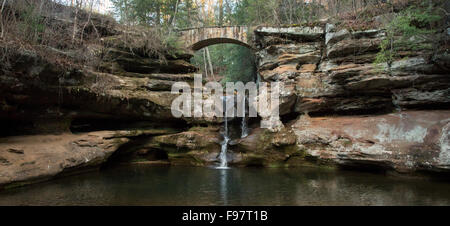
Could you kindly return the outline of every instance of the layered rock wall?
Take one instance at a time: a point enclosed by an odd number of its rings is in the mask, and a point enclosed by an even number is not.
[[[282,81],[285,85],[286,93],[291,95],[284,97],[281,114],[293,111],[301,113],[322,114],[353,114],[358,113],[389,112],[396,108],[409,109],[448,109],[450,102],[448,54],[445,50],[424,49],[418,50],[405,50],[400,52],[394,62],[389,66],[385,64],[374,64],[376,55],[379,51],[379,45],[386,33],[382,30],[370,30],[350,32],[345,29],[337,29],[334,25],[328,24],[322,27],[302,28],[273,28],[261,27],[256,30],[256,43],[259,48],[257,52],[259,73],[263,81]],[[436,35],[448,39],[446,33]]]
[[[278,81],[283,83],[280,106],[281,121],[273,122],[277,128],[260,129],[258,120],[252,119],[251,130],[249,137],[230,140],[228,156],[229,165],[278,167],[295,166],[338,166],[373,169],[405,173],[423,171],[448,172],[450,168],[450,130],[449,51],[442,48],[413,50],[403,49],[392,64],[373,64],[380,44],[385,37],[384,30],[349,31],[329,24],[310,27],[260,27],[255,30],[255,43],[258,73],[262,81]],[[170,93],[172,84],[180,80],[192,84],[196,68],[188,63],[189,54],[180,54],[162,59],[124,45],[124,34],[119,31],[105,32],[101,45],[90,46],[93,55],[101,56],[98,67],[85,67],[68,70],[28,51],[16,50],[16,58],[9,71],[0,71],[0,120],[3,129],[0,141],[0,187],[6,187],[47,180],[58,176],[100,167],[106,162],[126,156],[132,161],[203,166],[217,164],[221,141],[219,121],[209,121],[202,119],[178,119],[171,116],[170,105],[176,96]],[[450,35],[445,32],[435,35],[447,43]],[[60,54],[70,54],[55,50]]]
[[[255,30],[259,75],[264,82],[279,81],[284,83],[281,99],[280,114],[292,119],[292,114],[299,116],[296,120],[284,121],[285,127],[277,132],[255,132],[240,142],[241,149],[246,149],[256,135],[260,141],[265,137],[272,139],[271,144],[254,148],[254,153],[265,154],[269,148],[282,156],[275,161],[285,165],[293,165],[292,157],[281,148],[273,147],[276,143],[272,138],[285,134],[295,134],[295,141],[284,143],[294,150],[295,155],[315,165],[324,165],[377,169],[404,173],[406,172],[431,171],[448,172],[449,167],[448,156],[450,152],[448,140],[449,136],[450,115],[449,108],[450,101],[449,52],[443,47],[415,49],[404,49],[398,53],[392,64],[373,64],[381,42],[386,36],[383,30],[348,31],[330,24],[314,27],[290,27],[282,28],[260,27]],[[444,42],[448,42],[449,36],[446,32],[438,33],[434,36]],[[296,161],[295,165],[304,165],[306,162]]]

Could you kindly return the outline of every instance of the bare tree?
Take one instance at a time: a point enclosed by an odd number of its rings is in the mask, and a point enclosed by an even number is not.
[[[175,9],[174,13],[173,18],[170,24],[172,26],[174,26],[176,21],[176,16],[178,11],[178,7],[180,0],[177,0],[175,7]]]
[[[213,70],[212,61],[211,63],[210,53],[208,47],[204,48],[206,49],[206,53],[208,61],[208,62],[210,69],[211,74],[214,81],[216,81],[215,76]]]
[[[219,0],[219,26],[222,26],[223,24],[224,15],[223,12],[224,11],[223,8],[223,0]]]
[[[203,58],[204,66],[205,76],[207,79],[208,75],[207,65],[206,58],[206,48],[204,48],[203,51]]]
[[[72,42],[73,45],[75,42],[75,37],[77,33],[77,23],[78,13],[80,9],[82,2],[82,0],[76,0],[75,13],[73,25]]]
[[[160,26],[161,22],[161,5],[159,4],[162,4],[158,1],[156,1],[156,15],[155,24],[158,26]]]
[[[175,9],[173,17],[171,19],[170,23],[171,27],[170,25],[169,35],[170,35],[174,27],[176,20],[176,16],[178,11],[178,7],[180,0],[177,0],[175,7]]]
[[[41,0],[40,2],[39,9],[37,16],[40,16],[42,12],[45,0]],[[38,36],[38,30],[37,26],[34,30],[34,35],[33,39],[34,41],[37,40]]]
[[[90,5],[90,12],[89,10],[88,18],[81,31],[81,36],[80,41],[83,42],[83,40],[84,32],[86,28],[89,23],[92,23],[91,19],[92,14],[93,10],[93,7],[95,0],[91,0]],[[95,30],[95,26],[92,24],[92,25],[94,28]]]
[[[3,0],[3,1],[0,11],[0,19],[1,31],[0,38],[3,38],[4,34],[4,27],[3,16],[3,12],[6,1],[7,0]]]

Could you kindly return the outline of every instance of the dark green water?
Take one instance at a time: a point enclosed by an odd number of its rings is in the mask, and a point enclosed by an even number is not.
[[[210,168],[188,167],[159,167],[143,165],[135,165],[116,168],[54,180],[49,182],[11,190],[0,192],[0,205],[450,205],[450,183],[393,178],[375,174],[344,171],[323,170],[312,168],[278,169],[250,168],[233,168],[226,170],[219,170]]]

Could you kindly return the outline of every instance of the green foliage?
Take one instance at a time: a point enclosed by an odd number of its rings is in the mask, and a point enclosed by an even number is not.
[[[206,0],[202,1],[186,0],[111,0],[114,5],[116,17],[124,24],[144,24],[152,26],[170,26],[178,28],[184,28],[204,26],[227,25],[258,25],[262,24],[279,25],[301,24],[314,21],[320,18],[326,10],[321,1],[310,1],[310,2],[294,0],[226,0],[210,2]]]
[[[225,76],[222,81],[223,83],[241,81],[245,83],[247,82],[254,81],[254,76],[255,78],[256,71],[254,63],[255,61],[254,56],[251,51],[247,48],[242,46],[236,45],[230,45],[227,52],[224,63],[227,63],[227,68],[224,74]]]
[[[189,28],[195,26],[196,21],[198,17],[198,7],[195,5],[193,0],[182,0],[179,5],[177,14],[176,19],[176,25],[174,25],[178,28]]]
[[[383,63],[387,63],[390,65],[396,56],[398,50],[408,50],[431,49],[432,47],[433,38],[428,36],[436,32],[434,25],[435,22],[441,20],[441,16],[436,11],[433,5],[426,5],[423,3],[419,5],[412,6],[398,14],[386,27],[386,39],[383,40],[380,45],[380,51],[376,57],[375,64]]]
[[[43,22],[43,17],[35,13],[35,9],[33,5],[32,5],[28,7],[20,14],[21,23],[17,24],[19,28],[23,34],[31,34],[26,37],[27,38],[31,41],[40,41],[40,34],[42,34],[45,30],[45,25]]]
[[[252,52],[247,48],[239,45],[231,44],[217,44],[219,45],[208,46],[214,70],[215,76],[222,77],[222,84],[229,82],[234,82],[239,81],[246,82],[253,81],[256,71],[254,63],[254,57]],[[203,71],[205,67],[204,64],[203,49],[198,51],[197,51],[191,61],[195,65]]]
[[[267,24],[273,25],[289,24],[300,24],[313,21],[319,19],[320,13],[324,11],[324,7],[316,1],[309,2],[293,0],[282,0],[284,1],[276,0],[241,0],[236,3],[232,18],[232,23],[235,24],[254,25]]]
[[[165,37],[162,37],[163,43],[164,46],[167,51],[167,54],[173,57],[174,57],[182,51],[184,47],[183,43],[180,41],[179,37],[176,33],[172,32],[173,33],[168,32],[167,34],[165,31]]]
[[[198,13],[192,0],[123,0],[111,0],[114,6],[116,16],[119,18],[120,22],[127,24],[135,24],[156,26],[185,28],[191,26],[195,17]]]
[[[376,56],[376,58],[374,62],[374,64],[388,63],[388,64],[392,63],[394,56],[394,51],[391,51],[391,39],[389,39],[393,37],[389,37],[381,41],[380,46],[380,50]]]

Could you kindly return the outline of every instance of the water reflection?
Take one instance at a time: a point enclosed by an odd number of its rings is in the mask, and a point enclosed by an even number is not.
[[[222,201],[224,205],[228,205],[227,192],[228,194],[227,187],[227,180],[228,170],[226,169],[221,169],[220,172],[220,193],[222,200]]]
[[[181,167],[158,167],[142,165],[138,166],[127,166],[94,173],[75,176],[22,188],[0,192],[0,205],[450,205],[450,183],[392,178],[381,175],[343,171],[330,171],[311,168],[292,169],[233,168],[226,170],[220,170],[209,168]]]

